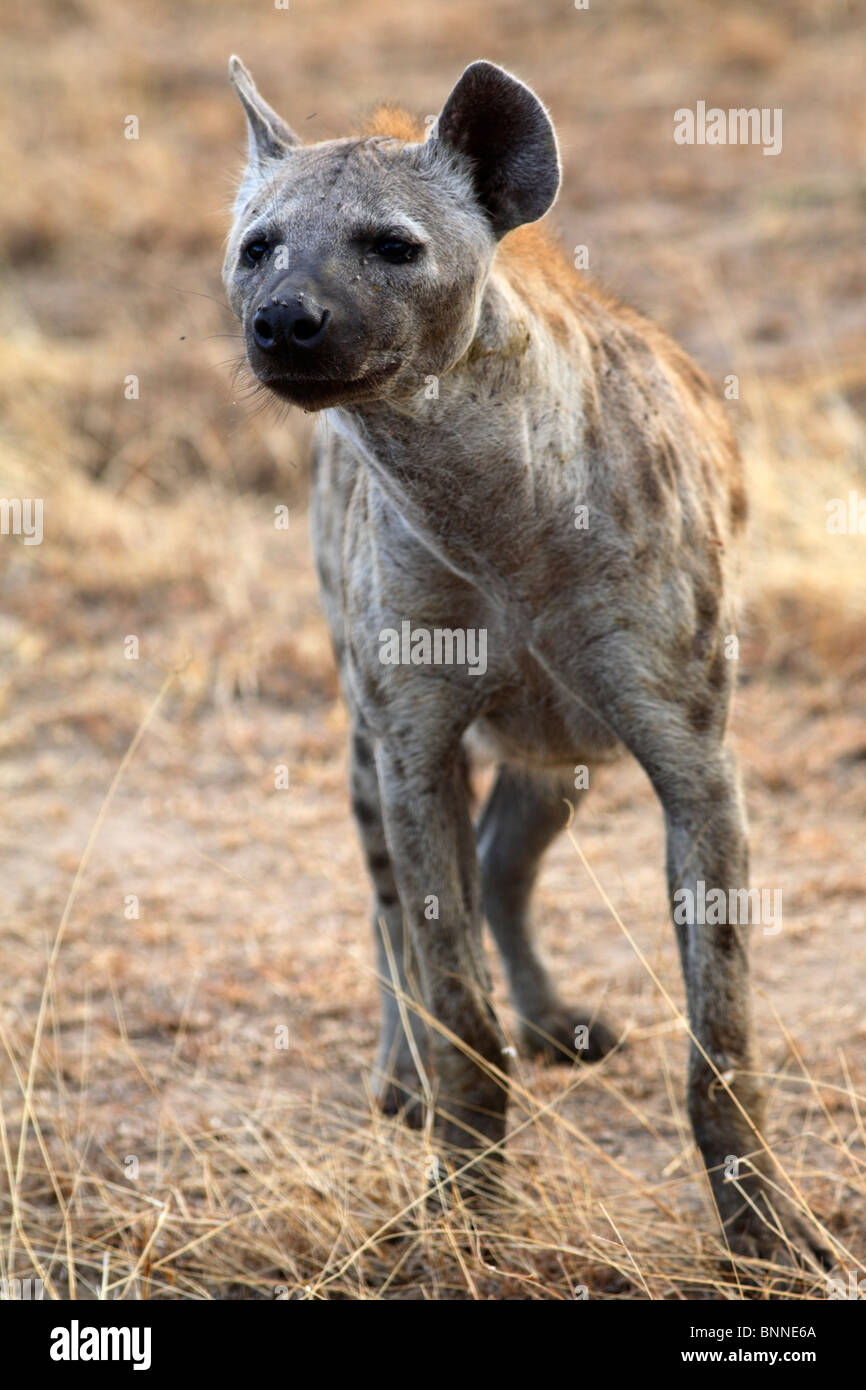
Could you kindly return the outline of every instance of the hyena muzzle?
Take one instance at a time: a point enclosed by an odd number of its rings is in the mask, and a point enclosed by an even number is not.
[[[322,593],[351,722],[352,803],[375,894],[373,921],[382,983],[381,1104],[418,1121],[419,1067],[431,1083],[442,1152],[499,1156],[505,1133],[508,1057],[491,998],[482,944],[485,917],[504,960],[524,1045],[550,1059],[600,1059],[616,1041],[603,1020],[563,1003],[541,961],[528,926],[529,901],[541,857],[584,792],[574,774],[628,750],[646,770],[665,816],[669,892],[685,978],[690,1032],[688,1109],[727,1238],[741,1251],[821,1251],[820,1238],[800,1214],[762,1140],[762,1106],[751,1037],[746,927],[736,922],[707,923],[695,910],[702,892],[743,893],[748,873],[744,811],[725,731],[733,676],[731,550],[746,513],[739,459],[722,407],[702,374],[661,330],[587,284],[534,224],[553,204],[561,180],[556,138],[544,106],[524,84],[487,61],[468,66],[426,134],[405,113],[384,108],[361,135],[305,145],[262,99],[240,61],[231,59],[231,78],[248,118],[249,152],[225,259],[224,279],[254,377],[281,400],[317,412],[313,528]],[[476,828],[470,814],[465,762],[473,749],[493,758],[499,771]]]

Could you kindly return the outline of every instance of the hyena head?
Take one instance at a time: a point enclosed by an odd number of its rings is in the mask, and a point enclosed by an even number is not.
[[[311,410],[385,397],[404,397],[423,387],[427,376],[445,374],[465,353],[475,333],[483,291],[498,240],[514,226],[540,218],[554,201],[560,180],[555,134],[543,106],[528,88],[497,66],[481,61],[468,66],[423,140],[377,135],[305,144],[262,99],[241,61],[232,57],[229,74],[248,118],[249,160],[238,195],[222,276],[232,308],[243,326],[247,358],[256,377],[281,398]]]

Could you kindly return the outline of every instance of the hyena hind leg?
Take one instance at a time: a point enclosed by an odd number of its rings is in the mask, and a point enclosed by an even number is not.
[[[505,964],[512,1001],[521,1021],[522,1048],[550,1063],[599,1060],[614,1047],[616,1039],[608,1024],[588,1011],[563,1004],[539,955],[531,933],[529,913],[531,895],[544,852],[565,825],[569,815],[567,803],[579,795],[565,779],[502,766],[480,817],[476,833],[481,873],[483,911]]]

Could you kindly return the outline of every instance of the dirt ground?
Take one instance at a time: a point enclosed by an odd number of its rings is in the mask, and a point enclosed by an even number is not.
[[[368,1093],[378,1020],[367,885],[346,796],[346,725],[316,592],[306,521],[307,418],[261,409],[231,377],[238,346],[218,278],[226,206],[242,148],[242,121],[224,78],[227,53],[239,50],[269,98],[312,139],[343,132],[381,96],[433,113],[467,60],[484,55],[519,72],[549,103],[561,134],[566,182],[553,219],[566,245],[588,245],[591,273],[668,325],[716,380],[738,373],[741,399],[730,403],[746,458],[753,516],[745,550],[741,677],[732,723],[752,824],[753,883],[782,888],[783,930],[754,936],[756,1016],[769,1102],[768,1139],[838,1245],[840,1279],[865,1268],[866,721],[866,536],[827,533],[826,500],[866,489],[862,25],[853,6],[792,1],[775,7],[616,3],[579,13],[563,3],[296,3],[286,15],[243,4],[152,5],[135,19],[100,0],[15,16],[3,63],[21,120],[0,135],[13,175],[3,218],[0,493],[46,499],[43,545],[0,537],[0,746],[3,1000],[0,1004],[0,1277],[36,1271],[57,1296],[445,1298],[739,1297],[738,1276],[719,1271],[720,1240],[684,1113],[685,1040],[682,991],[664,893],[662,819],[644,775],[630,762],[606,770],[545,863],[534,906],[545,951],[567,998],[599,1008],[624,1031],[624,1045],[598,1068],[548,1069],[519,1060],[510,1139],[512,1202],[481,1235],[466,1214],[424,1215],[429,1141],[374,1113]],[[682,149],[671,140],[672,111],[705,97],[720,105],[782,106],[786,146],[777,161],[749,148]],[[826,1298],[827,1280],[804,1274],[797,1295]],[[495,962],[496,997],[507,1029],[515,1027]],[[129,111],[142,117],[137,144],[119,133]],[[126,373],[140,376],[140,400],[123,399]],[[274,506],[290,505],[288,530],[274,530]]]

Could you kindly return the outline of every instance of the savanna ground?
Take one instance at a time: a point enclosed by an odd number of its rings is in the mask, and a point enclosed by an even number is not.
[[[591,273],[669,326],[720,385],[735,372],[740,396],[727,402],[745,450],[753,513],[745,554],[740,686],[732,721],[751,810],[754,884],[783,889],[783,930],[754,936],[755,1010],[769,1097],[767,1140],[837,1246],[839,1279],[864,1273],[866,1047],[863,817],[866,810],[866,536],[827,533],[827,500],[866,493],[863,24],[853,5],[788,0],[772,7],[691,3],[469,3],[465,0],[293,0],[289,12],[250,2],[124,5],[79,0],[7,13],[2,76],[9,101],[0,143],[8,180],[2,211],[2,496],[44,498],[44,543],[1,538],[2,593],[2,1107],[0,1114],[0,1277],[41,1277],[48,1297],[574,1298],[739,1298],[747,1278],[772,1293],[774,1270],[729,1270],[685,1116],[683,995],[663,891],[661,818],[643,774],[631,764],[608,770],[545,865],[535,908],[545,948],[569,998],[601,1007],[626,1033],[622,1047],[595,1070],[516,1063],[507,1204],[479,1226],[459,1206],[439,1217],[425,1205],[429,1140],[377,1115],[368,1097],[377,1015],[365,877],[346,798],[346,724],[317,600],[305,520],[308,418],[261,407],[231,375],[241,347],[219,285],[222,235],[244,143],[241,113],[225,79],[228,53],[239,51],[269,98],[311,139],[344,133],[381,97],[433,114],[466,62],[482,55],[517,70],[548,101],[561,135],[566,181],[552,219],[567,246],[587,245]],[[696,103],[783,108],[784,152],[674,145],[672,111]],[[783,1296],[827,1298],[827,1279],[807,1272]],[[273,526],[278,504],[289,505],[288,530]],[[275,766],[289,768],[289,789],[275,789]],[[139,377],[139,400],[124,398],[127,376]],[[123,138],[132,113],[141,138]]]

